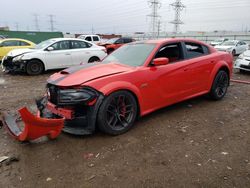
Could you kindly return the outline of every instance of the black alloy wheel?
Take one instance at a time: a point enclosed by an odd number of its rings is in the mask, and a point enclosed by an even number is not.
[[[133,125],[137,115],[137,105],[136,101],[134,97],[130,92],[124,91],[117,91],[108,96],[104,101],[101,106],[98,113],[98,126],[100,130],[106,133],[113,135],[118,135],[124,133],[130,129]]]
[[[234,49],[232,52],[233,57],[234,56],[236,55],[236,51]]]
[[[223,70],[220,70],[217,74],[214,80],[210,93],[211,98],[215,100],[219,100],[223,98],[225,95],[227,91],[227,89],[229,85],[229,77],[227,72]]]
[[[43,63],[41,61],[37,60],[32,60],[28,62],[26,68],[26,73],[29,75],[38,75],[42,73],[44,69]]]

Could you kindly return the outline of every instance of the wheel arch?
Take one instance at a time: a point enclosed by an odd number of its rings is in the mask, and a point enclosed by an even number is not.
[[[100,61],[100,58],[98,56],[94,55],[95,56],[91,56],[88,61],[88,64],[92,58],[98,58]]]
[[[47,69],[46,65],[45,64],[41,59],[37,58],[33,58],[29,60],[28,60],[26,65],[26,67],[29,62],[34,60],[39,61],[42,63],[43,67],[43,71],[46,71]]]
[[[209,89],[210,91],[213,84],[214,79],[217,73],[221,70],[227,71],[226,72],[228,75],[230,80],[231,74],[231,72],[229,66],[226,62],[222,61],[220,61],[214,68],[212,71],[212,73],[210,77],[210,82]]]
[[[103,93],[105,97],[108,96],[113,93],[119,91],[126,91],[132,94],[134,97],[136,101],[138,109],[137,115],[140,116],[142,111],[141,110],[143,109],[142,104],[142,98],[140,90],[134,85],[133,85],[130,83],[122,81],[118,81],[120,82],[115,82],[107,85],[100,89],[98,90]]]

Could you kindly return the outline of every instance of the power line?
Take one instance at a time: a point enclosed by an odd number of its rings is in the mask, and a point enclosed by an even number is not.
[[[147,16],[151,17],[151,21],[150,32],[152,33],[152,37],[155,38],[156,36],[157,23],[158,19],[160,16],[158,14],[158,9],[160,8],[161,4],[159,1],[160,0],[149,0],[148,2],[150,7],[152,8],[152,11],[150,15]]]
[[[39,24],[38,14],[33,14],[34,18],[34,22],[36,31],[40,31]]]
[[[49,16],[50,30],[53,32],[55,30],[54,25],[55,21],[54,20],[55,15],[49,14],[51,15],[47,15]]]
[[[172,6],[175,11],[175,19],[169,23],[175,24],[174,25],[174,33],[178,33],[180,30],[180,25],[183,24],[184,24],[181,20],[181,14],[180,16],[181,11],[185,8],[185,5],[180,1],[182,0],[177,0],[173,3],[169,5]]]

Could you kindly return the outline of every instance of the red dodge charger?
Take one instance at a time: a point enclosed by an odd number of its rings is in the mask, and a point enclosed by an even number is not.
[[[218,52],[212,47],[200,41],[189,39],[170,39],[136,42],[130,43],[121,47],[108,56],[99,63],[92,63],[66,69],[54,74],[48,79],[47,88],[47,93],[44,98],[37,102],[40,113],[40,117],[50,119],[64,118],[64,125],[63,130],[69,133],[81,135],[93,133],[97,127],[102,131],[112,135],[116,135],[124,133],[130,129],[138,116],[143,116],[151,112],[166,106],[201,95],[208,94],[213,100],[219,100],[223,98],[227,91],[232,71],[232,56],[225,52]]]

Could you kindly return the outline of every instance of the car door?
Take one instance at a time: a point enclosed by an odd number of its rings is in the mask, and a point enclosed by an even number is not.
[[[209,77],[209,72],[213,69],[208,66],[210,66],[210,62],[209,58],[205,57],[203,48],[201,45],[199,46],[189,43],[183,43],[185,44],[177,43],[173,44],[169,44],[162,47],[156,55],[155,58],[163,57],[167,57],[169,60],[169,64],[155,67],[152,67],[149,72],[151,72],[152,76],[157,75],[152,84],[154,85],[153,87],[158,89],[153,90],[159,92],[155,95],[160,99],[158,105],[163,106],[171,104],[183,100],[203,91],[205,91],[205,87]],[[191,44],[193,49],[193,54],[188,50]],[[195,54],[194,49],[196,49],[196,53]],[[208,71],[207,68],[211,68]],[[202,48],[198,50],[197,48]]]
[[[82,63],[88,63],[89,60],[92,56],[92,51],[90,47],[93,46],[89,43],[84,41],[72,40],[70,41],[71,47],[71,58],[72,56],[71,66],[76,65],[78,65]]]
[[[64,68],[69,67],[72,63],[72,59],[71,55],[70,44],[68,40],[62,40],[64,41],[60,41],[56,42],[48,47],[49,48],[45,49],[45,54],[44,52],[45,58],[44,56],[45,62],[47,69],[51,69]]]
[[[19,46],[19,41],[17,40],[6,40],[1,43],[0,52],[0,58],[1,60],[3,56],[7,55],[7,53],[13,49],[18,48]]]

